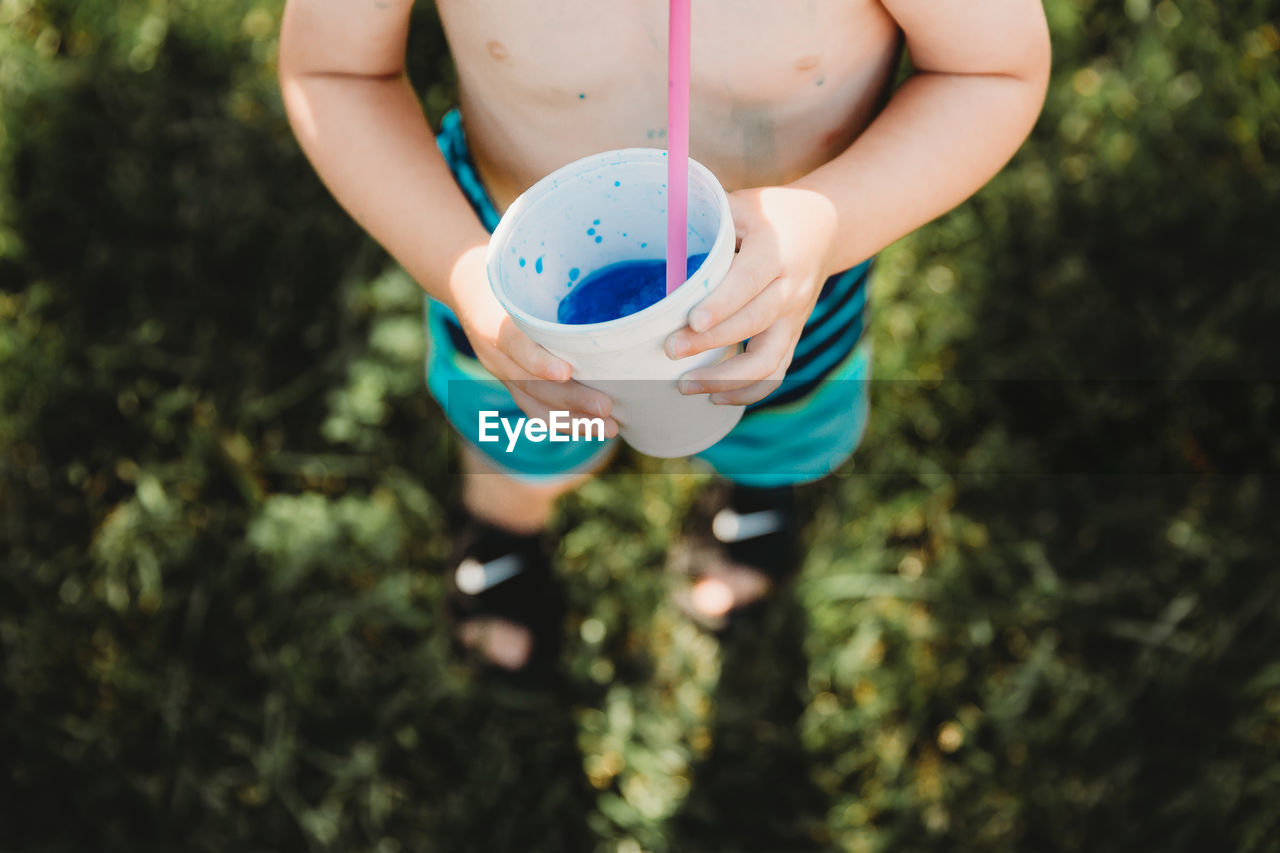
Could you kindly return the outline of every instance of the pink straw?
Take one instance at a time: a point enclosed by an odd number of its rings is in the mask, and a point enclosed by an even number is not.
[[[666,290],[669,295],[686,280],[688,164],[690,93],[690,0],[670,0],[669,17],[668,157],[668,181]]]

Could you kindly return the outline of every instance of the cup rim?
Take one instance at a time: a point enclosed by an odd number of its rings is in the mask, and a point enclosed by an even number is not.
[[[497,247],[505,244],[507,234],[524,209],[556,188],[567,177],[576,181],[588,173],[628,159],[650,161],[666,159],[666,149],[634,147],[605,151],[575,160],[550,173],[529,187],[512,202],[502,216],[490,239],[486,252],[486,275],[491,290],[507,313],[524,324],[545,331],[563,334],[568,331],[585,336],[593,333],[614,332],[631,325],[641,323],[672,308],[681,295],[687,302],[692,289],[684,286],[699,274],[711,259],[711,252],[676,290],[644,309],[612,320],[583,324],[562,324],[537,317],[510,302],[495,283],[496,268],[502,255]],[[726,191],[707,167],[691,157],[689,161],[689,176],[692,181],[695,175],[713,189],[719,204],[721,220],[713,246],[722,238],[728,222],[729,234],[733,234],[732,218]]]

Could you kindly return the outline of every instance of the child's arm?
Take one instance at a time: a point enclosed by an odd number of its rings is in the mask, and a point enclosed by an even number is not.
[[[969,197],[1004,165],[1028,135],[1042,106],[1048,80],[1050,49],[1047,27],[1039,0],[881,0],[904,31],[916,73],[899,88],[884,110],[844,153],[790,185],[741,191],[730,198],[742,248],[725,282],[690,315],[690,328],[670,336],[668,353],[677,357],[750,338],[746,352],[713,368],[691,372],[685,379],[699,382],[719,402],[746,403],[761,399],[780,383],[825,277],[858,263]]]
[[[482,364],[507,385],[518,404],[529,414],[546,418],[549,408],[595,415],[608,415],[608,396],[568,380],[571,368],[518,330],[500,306],[487,283],[484,261],[488,235],[452,178],[403,69],[412,0],[288,0],[282,23],[279,74],[287,114],[303,149],[332,193],[357,222],[385,247],[428,293],[454,310]],[[607,419],[610,434],[617,427]]]

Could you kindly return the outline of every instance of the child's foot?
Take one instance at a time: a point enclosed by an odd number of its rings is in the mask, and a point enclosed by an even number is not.
[[[699,623],[714,631],[724,631],[737,616],[771,595],[777,586],[793,574],[799,561],[796,545],[796,521],[793,487],[757,489],[733,485],[711,495],[706,503],[720,506],[710,521],[710,537],[695,537],[673,556],[673,568],[696,579],[676,596],[676,604]],[[711,507],[705,505],[694,515],[704,523]]]
[[[541,534],[520,535],[473,519],[461,535],[455,558],[450,562],[448,610],[452,621],[454,653],[475,663],[489,674],[505,675],[507,680],[531,682],[540,680],[557,668],[564,604],[562,591],[552,573]]]
[[[532,651],[533,637],[527,628],[504,619],[488,618],[478,618],[465,621],[458,626],[458,636],[463,645],[478,652],[490,662],[507,670],[519,670],[527,663]]]
[[[710,623],[725,619],[732,610],[745,606],[769,595],[773,589],[773,583],[768,576],[748,566],[724,562],[713,562],[703,568],[701,576],[688,590],[686,600],[689,608],[695,611],[700,621]]]

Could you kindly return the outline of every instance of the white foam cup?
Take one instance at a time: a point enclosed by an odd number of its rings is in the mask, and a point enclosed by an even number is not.
[[[706,449],[728,434],[741,418],[745,407],[710,403],[707,394],[681,395],[676,379],[695,368],[711,365],[737,350],[736,344],[672,361],[663,350],[666,337],[686,324],[688,313],[723,281],[734,255],[735,233],[725,192],[708,168],[689,160],[688,254],[709,253],[684,284],[655,304],[633,314],[602,323],[572,325],[556,322],[558,305],[584,277],[615,262],[664,259],[666,236],[666,153],[660,149],[634,148],[599,153],[571,163],[538,181],[511,204],[493,234],[487,250],[487,274],[496,297],[523,332],[573,367],[573,378],[610,396],[620,436],[639,452],[658,457],[688,456]]]

